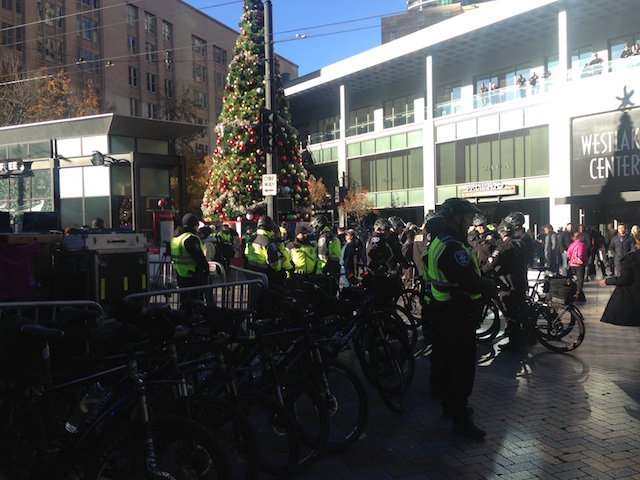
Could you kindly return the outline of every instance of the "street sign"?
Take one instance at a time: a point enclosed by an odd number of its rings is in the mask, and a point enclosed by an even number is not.
[[[262,190],[263,196],[277,196],[277,174],[264,174],[262,178]]]

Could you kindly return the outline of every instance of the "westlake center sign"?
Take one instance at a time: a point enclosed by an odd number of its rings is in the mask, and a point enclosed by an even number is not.
[[[597,195],[603,193],[615,193],[640,190],[640,108],[628,111],[604,114],[574,119],[572,123],[572,196]]]

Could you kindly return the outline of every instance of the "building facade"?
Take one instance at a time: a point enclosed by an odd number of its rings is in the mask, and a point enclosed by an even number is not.
[[[228,68],[238,32],[180,0],[141,0],[129,3],[116,0],[3,0],[0,9],[2,36],[0,56],[14,55],[23,67],[27,76],[35,76],[43,66],[46,73],[56,73],[62,69],[71,78],[77,91],[82,91],[91,79],[103,102],[102,106],[119,115],[193,123],[204,127],[204,136],[196,141],[196,148],[206,154],[216,143],[214,128],[221,109]],[[283,79],[296,78],[298,66],[279,57]]]
[[[637,3],[632,0],[534,0],[527,2],[496,0],[456,16],[294,80],[286,88],[293,120],[316,164],[311,168],[331,187],[345,182],[366,188],[378,209],[421,224],[423,213],[455,195],[477,202],[490,221],[498,221],[512,210],[524,211],[534,232],[549,222],[556,228],[570,222],[594,226],[616,221],[638,223],[640,216],[640,187],[639,144],[640,112],[635,92],[640,92],[640,55],[621,59],[625,44],[632,48],[640,39],[640,28],[636,20]]]

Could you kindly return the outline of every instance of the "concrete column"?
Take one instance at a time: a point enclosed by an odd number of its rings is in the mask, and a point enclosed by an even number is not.
[[[424,211],[435,208],[436,200],[435,165],[435,133],[433,117],[433,58],[431,55],[426,58],[426,84],[425,88],[426,94],[426,99],[427,111],[426,119],[423,123],[423,174],[424,196]],[[418,118],[416,113],[416,119]]]

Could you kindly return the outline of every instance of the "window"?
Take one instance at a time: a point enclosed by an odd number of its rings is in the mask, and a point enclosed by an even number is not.
[[[137,117],[141,116],[140,108],[138,100],[135,98],[130,98],[130,115],[133,116]]]
[[[24,31],[24,27],[17,27],[15,30],[15,47],[16,51],[22,52],[24,47],[24,42],[25,36]],[[61,47],[64,44],[61,42],[58,43]]]
[[[155,63],[156,56],[155,53],[155,47],[153,44],[146,42],[145,45],[145,60],[151,63]]]
[[[206,78],[206,67],[203,66],[199,64],[195,64],[194,67],[194,80],[201,83],[206,83],[207,79]]]
[[[227,65],[227,54],[226,50],[223,49],[216,46],[213,46],[214,51],[213,56],[214,54],[214,60],[217,64],[226,65]]]
[[[83,17],[82,21],[83,29],[83,38],[90,40],[92,39],[92,23],[91,19]]]
[[[62,7],[57,7],[57,20],[56,25],[58,29],[63,29],[65,28],[64,15],[64,11]]]
[[[165,21],[163,21],[162,24],[162,34],[165,41],[171,42],[172,38],[172,24]]]
[[[2,0],[2,8],[10,10],[13,10],[13,1],[11,0]]]
[[[2,23],[1,28],[2,26],[2,36],[1,43],[3,47],[13,48],[15,43],[14,33],[15,31],[12,26],[6,23]]]
[[[47,25],[54,26],[55,24],[54,20],[56,15],[56,8],[54,4],[50,2],[46,2],[45,5],[45,16],[44,20]]]
[[[158,118],[157,109],[157,105],[153,104],[149,103],[151,104],[148,104],[148,118],[152,119],[156,119]]]
[[[171,52],[169,51],[164,51],[163,54],[164,59],[165,69],[170,70],[172,69],[172,59]]]
[[[55,41],[49,38],[48,38],[46,39],[45,40],[45,60],[55,62],[55,57],[57,48],[56,43]]]
[[[201,56],[206,56],[206,42],[203,40],[195,36],[192,36],[192,49],[195,54]]]
[[[225,85],[225,76],[221,73],[216,71],[215,76],[215,84],[216,88],[220,89],[224,89]]]
[[[164,90],[165,88],[164,93],[165,97],[170,98],[172,98],[173,94],[173,83],[170,79],[165,79],[164,86],[165,84]]]
[[[207,109],[207,94],[203,92],[199,91],[194,91],[194,100],[197,107],[198,108],[203,109]]]
[[[97,22],[93,22],[93,25],[92,38],[95,43],[98,43],[99,41],[99,29],[98,24]]]
[[[373,131],[374,108],[372,105],[367,107],[363,107],[349,113],[349,134],[354,135],[361,134]]]
[[[128,74],[129,80],[129,85],[133,87],[138,87],[138,72],[137,68],[131,66],[130,65],[128,70],[129,70]]]
[[[156,84],[157,78],[154,74],[147,72],[147,91],[154,93],[156,93]]]
[[[137,7],[133,6],[134,5],[127,4],[126,15],[126,22],[130,25],[135,26],[135,23],[137,19]]]
[[[575,49],[571,52],[571,68],[579,71],[591,60],[593,53],[591,46],[588,46]]]
[[[130,55],[136,55],[137,53],[137,43],[136,38],[128,34],[127,41]]]
[[[156,17],[148,12],[144,11],[144,27],[145,31],[151,34],[155,34],[156,28]]]
[[[369,157],[353,159],[348,161],[348,174],[352,184],[360,184],[364,189],[374,192],[404,190],[423,187],[423,172],[422,147],[406,151],[382,154]]]
[[[384,107],[384,127],[387,128],[403,125],[413,122],[414,118],[413,116],[414,112],[414,95],[409,95],[384,102],[383,109]]]
[[[21,0],[15,0],[15,12],[19,14],[22,14],[23,12],[23,1]]]

